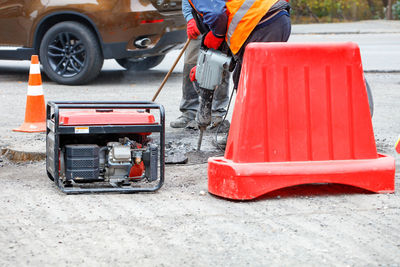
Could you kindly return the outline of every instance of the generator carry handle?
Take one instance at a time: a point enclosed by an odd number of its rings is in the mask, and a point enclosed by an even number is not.
[[[140,101],[118,102],[108,101],[90,102],[84,101],[80,102],[66,101],[50,101],[47,103],[46,116],[47,121],[46,134],[46,167],[48,176],[64,193],[71,194],[94,193],[116,192],[121,193],[150,192],[154,192],[161,188],[164,182],[165,164],[165,111],[163,106],[149,101]],[[159,172],[158,183],[153,187],[118,187],[96,188],[83,188],[65,187],[61,181],[59,171],[54,171],[60,169],[60,161],[55,159],[59,154],[60,139],[63,135],[80,134],[124,134],[147,133],[152,133],[154,132],[159,133],[159,142],[160,146],[159,155]],[[140,110],[149,114],[151,110],[158,110],[159,116],[159,120],[131,125],[121,124],[113,124],[79,125],[79,128],[75,125],[66,125],[60,124],[60,110],[67,109],[73,110],[76,109],[82,110],[86,109],[91,110],[95,109],[98,112],[106,112],[114,110],[131,109]],[[84,132],[77,131],[77,129],[84,129]]]

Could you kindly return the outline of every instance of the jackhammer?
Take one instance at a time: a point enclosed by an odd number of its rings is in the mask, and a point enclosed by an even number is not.
[[[231,57],[226,55],[221,51],[209,48],[202,47],[200,49],[196,67],[194,86],[200,98],[200,104],[196,115],[196,119],[200,132],[197,147],[198,152],[201,147],[204,132],[207,126],[211,124],[211,110],[214,91],[221,85],[224,77],[229,74],[228,70],[231,63]]]

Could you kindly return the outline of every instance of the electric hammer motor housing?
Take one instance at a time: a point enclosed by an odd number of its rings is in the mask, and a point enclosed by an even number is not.
[[[199,87],[203,89],[214,90],[220,85],[221,85],[224,75],[228,75],[228,69],[231,62],[231,57],[226,55],[219,50],[211,49],[207,49],[201,46],[197,62],[196,72],[195,76]]]
[[[217,87],[221,85],[224,77],[229,74],[228,70],[231,63],[231,58],[220,51],[212,49],[208,49],[203,46],[200,49],[196,67],[194,86],[199,96],[199,107],[196,115],[196,119],[200,132],[197,149],[200,150],[203,133],[207,126],[211,124],[212,103],[214,91]]]

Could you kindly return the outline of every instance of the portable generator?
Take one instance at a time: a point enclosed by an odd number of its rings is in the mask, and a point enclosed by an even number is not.
[[[46,111],[47,121],[46,146],[46,168],[48,176],[62,191],[68,194],[85,193],[112,192],[128,193],[139,192],[150,192],[158,190],[164,183],[165,115],[163,106],[152,102],[48,102]]]

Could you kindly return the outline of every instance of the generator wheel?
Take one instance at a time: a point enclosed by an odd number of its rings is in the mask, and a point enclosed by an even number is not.
[[[47,171],[47,175],[50,180],[53,181],[54,181],[54,177]]]

